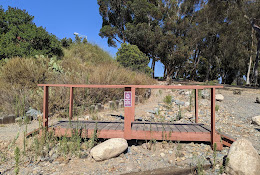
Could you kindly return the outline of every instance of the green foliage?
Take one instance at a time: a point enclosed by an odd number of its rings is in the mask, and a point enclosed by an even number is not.
[[[181,109],[179,104],[179,108],[178,113],[176,117],[176,119],[177,121],[181,119],[182,119],[182,114]]]
[[[215,168],[216,164],[216,158],[217,154],[216,150],[217,146],[216,143],[214,143],[213,148],[213,168]]]
[[[65,36],[65,38],[61,39],[61,46],[65,48],[69,48],[72,44],[73,42],[71,38],[68,38],[68,40]]]
[[[128,70],[119,65],[109,54],[96,45],[88,44],[80,44],[72,44],[68,49],[64,49],[64,57],[61,58],[55,57],[48,58],[44,56],[38,55],[37,58],[14,58],[6,60],[0,68],[0,109],[7,113],[13,113],[15,110],[15,114],[21,116],[29,109],[29,107],[40,110],[42,109],[42,105],[43,89],[36,84],[44,84],[48,83],[53,84],[132,84],[154,84],[154,81],[143,73],[139,73]],[[123,98],[123,91],[119,89],[84,89],[76,88],[74,92],[78,94],[75,98],[75,106],[89,106],[94,103],[106,102],[115,98]],[[49,108],[50,112],[59,111],[61,117],[64,117],[69,104],[69,91],[65,88],[51,88],[49,91]],[[137,95],[144,95],[144,90],[137,90]]]
[[[98,135],[97,136],[98,132],[97,123],[96,124],[94,130],[90,139],[90,148],[94,147],[97,143]]]
[[[255,65],[255,70],[257,70],[257,66],[256,48],[259,36],[254,34],[251,23],[255,17],[255,25],[259,26],[260,12],[259,14],[260,4],[256,1],[234,1],[230,0],[224,1],[210,1],[198,0],[194,1],[184,0],[161,0],[157,1],[131,0],[114,1],[110,0],[98,0],[100,16],[102,16],[103,24],[100,30],[100,36],[108,39],[108,46],[115,46],[116,42],[123,43],[127,42],[137,46],[144,53],[154,62],[159,60],[165,65],[165,75],[168,79],[175,78],[185,78],[193,80],[204,81],[216,80],[221,77],[223,83],[231,84],[235,80],[243,79],[247,72],[253,77],[252,67],[248,69],[249,58],[256,58],[252,60],[252,65]]]
[[[98,0],[98,3],[100,7],[99,10],[100,15],[101,15],[103,20],[102,27],[99,34],[102,38],[107,37],[107,41],[109,46],[117,47],[116,42],[122,40],[124,43],[126,39],[125,33],[124,32],[126,23],[132,20],[130,11],[129,6],[129,1],[127,0],[114,1],[108,0]]]
[[[134,71],[138,71],[143,72],[149,74],[151,73],[151,69],[148,67],[149,59],[146,55],[139,50],[137,46],[129,44],[123,43],[119,49],[118,50],[116,59],[121,65]]]
[[[1,26],[0,33],[0,60],[4,58],[9,58],[17,56],[22,57],[28,57],[36,55],[40,55],[53,56],[53,55],[62,56],[62,51],[60,46],[60,42],[58,41],[57,37],[53,35],[48,33],[43,27],[37,27],[33,22],[34,17],[28,14],[25,10],[21,10],[17,8],[8,7],[8,10],[4,11],[4,10],[0,8],[1,13],[0,22]]]
[[[215,107],[215,111],[218,111],[219,109],[219,105],[216,105]]]
[[[166,103],[168,109],[170,109],[172,105],[172,96],[170,95],[166,95],[168,96],[165,96],[163,100],[164,102],[165,103]]]
[[[15,149],[14,155],[15,153],[15,174],[18,175],[19,173],[20,167],[19,169],[20,157],[20,150],[17,146]]]

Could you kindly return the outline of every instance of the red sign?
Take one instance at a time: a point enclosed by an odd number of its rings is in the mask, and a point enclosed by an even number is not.
[[[125,91],[124,94],[124,107],[131,107],[132,105],[132,95],[131,91]]]

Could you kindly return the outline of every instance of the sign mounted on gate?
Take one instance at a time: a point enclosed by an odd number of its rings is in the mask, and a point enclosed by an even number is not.
[[[124,94],[124,107],[132,107],[132,92],[130,91],[125,91]]]

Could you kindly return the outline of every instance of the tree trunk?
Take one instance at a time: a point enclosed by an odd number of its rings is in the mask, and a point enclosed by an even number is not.
[[[152,78],[156,77],[154,76],[155,72],[155,59],[153,57],[152,62]]]
[[[254,83],[256,87],[258,84],[257,79],[258,81],[258,65],[259,57],[260,43],[260,39],[258,39],[258,41],[257,52],[255,61],[254,74]]]
[[[167,79],[166,80],[168,85],[171,85],[172,83],[172,75],[174,71],[174,69],[173,69],[169,71],[169,69],[167,69]]]
[[[251,49],[250,58],[248,68],[246,81],[246,85],[250,85],[250,74],[252,61],[252,57],[253,43],[253,34],[254,30],[252,27],[251,40],[252,38]]]
[[[210,64],[208,59],[208,61],[206,73],[205,81],[208,82],[209,80],[210,68]]]
[[[164,74],[163,78],[166,79],[167,74],[167,70],[165,65],[164,70]]]
[[[250,55],[250,58],[248,68],[246,81],[246,85],[250,85],[250,75],[252,60],[252,55]]]
[[[258,42],[257,47],[257,52],[255,61],[254,72],[254,84],[257,85],[258,85],[258,81],[257,83],[258,77],[258,64],[259,58],[260,42],[260,35],[259,37],[260,33],[260,27],[256,25],[255,26],[255,22],[254,19],[251,23],[251,24],[253,28],[257,33],[258,34],[257,37]]]

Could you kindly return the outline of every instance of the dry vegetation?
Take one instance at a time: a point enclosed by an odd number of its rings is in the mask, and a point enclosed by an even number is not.
[[[64,50],[64,56],[61,58],[48,58],[39,56],[36,58],[14,58],[2,61],[0,68],[0,112],[21,116],[30,107],[41,110],[42,104],[43,88],[36,85],[40,83],[67,84],[154,84],[154,81],[146,75],[128,70],[120,66],[111,56],[96,45],[88,44],[78,44]],[[122,98],[122,90],[112,89],[88,89],[78,88],[75,92],[75,107],[86,107],[91,104],[111,100]],[[63,111],[66,115],[69,101],[69,88],[50,88],[50,111],[52,112]],[[138,95],[142,95],[145,91],[137,91]]]

